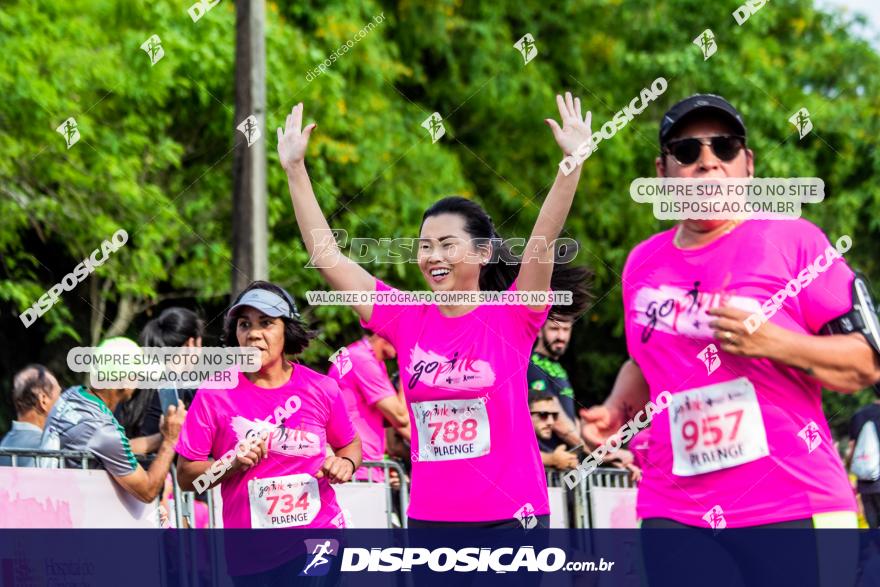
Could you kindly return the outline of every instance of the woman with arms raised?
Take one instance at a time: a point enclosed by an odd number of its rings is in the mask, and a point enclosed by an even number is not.
[[[395,347],[412,424],[413,469],[409,527],[457,525],[491,527],[517,526],[532,515],[545,527],[550,519],[546,482],[527,402],[527,367],[535,336],[552,308],[548,305],[393,305],[369,303],[354,306],[365,326],[390,341]],[[553,314],[577,316],[588,304],[588,270],[554,264],[554,245],[570,210],[580,175],[580,166],[567,176],[560,172],[544,202],[521,260],[503,244],[488,214],[476,203],[460,197],[447,197],[435,203],[424,213],[418,244],[418,266],[432,291],[571,291],[573,304],[552,306]],[[280,161],[287,174],[296,219],[313,263],[334,290],[389,292],[395,291],[342,254],[330,236],[331,231],[315,197],[303,158],[315,123],[302,128],[303,106],[298,103],[287,118],[285,130],[278,129]],[[582,117],[580,100],[568,94],[556,98],[563,126],[546,119],[560,148],[568,156],[590,137],[590,114]]]

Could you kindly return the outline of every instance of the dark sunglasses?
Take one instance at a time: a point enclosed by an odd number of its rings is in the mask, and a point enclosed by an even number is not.
[[[540,420],[545,420],[551,417],[554,421],[559,417],[559,413],[557,412],[532,411],[530,415],[537,415]]]
[[[664,152],[669,154],[681,165],[693,165],[699,158],[703,144],[709,145],[715,156],[721,161],[728,162],[733,160],[745,146],[745,137],[736,135],[724,135],[709,137],[691,137],[669,141],[664,148]]]

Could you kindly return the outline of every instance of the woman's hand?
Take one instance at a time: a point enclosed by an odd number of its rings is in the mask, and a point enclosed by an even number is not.
[[[268,432],[261,432],[261,442],[252,445],[245,454],[242,450],[252,444],[247,439],[239,442],[236,446],[235,459],[230,467],[229,472],[244,472],[258,465],[268,454],[267,444]]]
[[[318,124],[312,122],[303,131],[302,126],[303,103],[298,103],[287,117],[284,130],[277,128],[279,159],[283,168],[287,171],[292,167],[303,162],[311,133]]]
[[[591,112],[587,112],[586,117],[581,115],[581,103],[579,98],[573,98],[571,92],[566,92],[564,99],[561,95],[556,96],[557,103],[562,122],[562,128],[554,119],[546,119],[545,122],[551,127],[555,140],[565,155],[569,155],[576,151],[580,145],[590,140],[591,136],[590,126],[591,122]]]
[[[766,322],[750,334],[745,324],[745,320],[750,316],[749,312],[730,306],[710,309],[707,313],[718,318],[710,322],[709,326],[713,329],[714,337],[721,342],[720,346],[722,350],[734,355],[756,358],[768,358],[774,356],[787,331],[783,328],[770,322]]]
[[[321,478],[326,475],[331,484],[344,483],[348,482],[352,477],[355,471],[352,462],[345,458],[334,456],[328,456],[325,461],[322,467],[314,477]]]
[[[608,405],[603,404],[586,409],[581,409],[580,414],[582,421],[581,430],[581,434],[590,449],[594,450],[599,446],[603,444],[613,435],[619,430],[620,426],[624,423],[622,415],[619,411]]]
[[[401,486],[401,482],[399,474],[396,469],[389,469],[389,486],[395,490],[399,490]]]
[[[634,483],[639,483],[642,478],[642,472],[641,468],[636,465],[632,463],[624,467],[630,471],[630,480]]]

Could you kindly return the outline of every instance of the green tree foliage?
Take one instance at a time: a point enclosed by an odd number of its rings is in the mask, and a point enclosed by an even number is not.
[[[306,290],[325,288],[316,271],[308,269],[275,151],[275,130],[295,102],[304,101],[306,119],[319,122],[307,160],[320,203],[333,225],[356,237],[416,237],[423,210],[436,199],[454,192],[476,198],[490,211],[502,236],[527,236],[561,158],[543,119],[555,116],[554,94],[567,88],[581,96],[597,128],[660,75],[668,80],[668,92],[589,158],[565,234],[582,243],[578,261],[596,269],[596,303],[576,327],[572,348],[566,359],[580,402],[588,405],[604,398],[626,353],[622,332],[620,274],[628,252],[637,243],[667,226],[627,196],[633,178],[653,175],[658,117],[675,101],[696,91],[724,94],[746,117],[758,176],[818,176],[826,181],[827,200],[805,212],[833,238],[848,233],[854,241],[847,260],[880,283],[876,244],[880,235],[880,158],[873,144],[880,128],[880,59],[867,43],[854,37],[845,18],[816,10],[810,0],[774,0],[738,27],[731,14],[739,2],[600,0],[549,4],[535,0],[515,2],[313,0],[267,4],[267,129],[263,129],[269,160],[270,277],[302,297]],[[232,151],[238,122],[234,115],[235,3],[225,0],[194,23],[182,3],[159,0],[36,2],[18,0],[0,8],[0,195],[0,289],[7,343],[26,338],[28,350],[51,344],[56,363],[70,345],[90,343],[111,332],[135,336],[144,312],[170,299],[193,299],[208,310],[209,329],[217,332],[230,281]],[[121,226],[129,232],[130,242],[26,332],[16,316]],[[332,350],[358,336],[355,314],[344,307],[319,307],[306,313],[322,333],[304,359],[322,367]],[[373,264],[370,270],[398,286],[424,287],[413,265]],[[825,406],[839,428],[859,399],[832,395]],[[802,106],[810,111],[815,131],[800,141],[788,118]],[[707,61],[691,41],[707,27],[715,33],[718,52]],[[447,135],[433,145],[421,122],[434,111],[442,114]],[[55,128],[73,115],[83,138],[69,150]],[[533,34],[539,54],[526,66],[513,44],[526,33]],[[155,33],[160,37],[165,56],[153,66],[140,45]],[[322,74],[308,75],[336,50],[340,54]],[[374,25],[346,51],[340,49],[370,23]],[[4,358],[4,369],[37,357]]]

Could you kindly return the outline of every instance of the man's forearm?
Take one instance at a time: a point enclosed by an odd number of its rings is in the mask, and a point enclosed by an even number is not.
[[[182,490],[187,491],[195,491],[194,481],[204,474],[211,466],[214,462],[213,459],[205,461],[190,461],[182,458],[178,459],[177,472],[177,480]],[[210,485],[215,485],[219,479]]]
[[[163,487],[172,462],[175,454],[173,442],[163,440],[160,445],[155,458],[147,471],[149,482],[149,493],[154,496],[159,494]]]
[[[807,335],[785,330],[782,338],[767,358],[801,370],[821,383],[825,387],[846,393],[851,393],[873,385],[880,376],[880,363],[873,350],[859,333],[823,336],[815,335]]]
[[[397,427],[395,429],[401,436],[407,440],[411,440],[411,428],[408,420],[403,426]]]
[[[133,453],[138,454],[148,454],[156,452],[159,449],[163,436],[159,433],[135,438],[129,440],[130,447]]]
[[[566,443],[570,447],[578,446],[581,442],[581,439],[577,432],[576,424],[569,418],[565,412],[560,411],[559,416],[554,424],[553,429],[554,433]]]
[[[621,421],[617,424],[622,425],[632,418],[635,414],[644,408],[650,399],[650,390],[639,366],[629,358],[622,366],[616,379],[611,393],[604,403],[611,410],[618,413]]]

